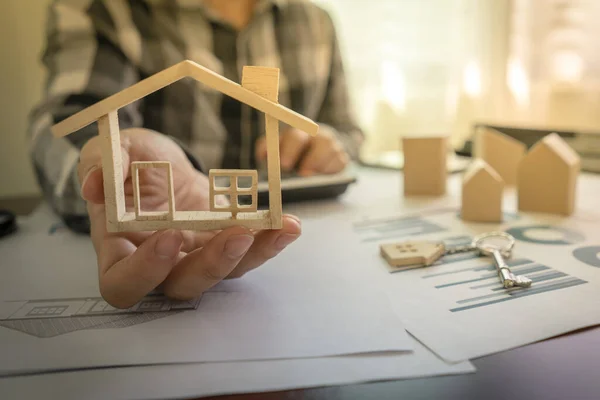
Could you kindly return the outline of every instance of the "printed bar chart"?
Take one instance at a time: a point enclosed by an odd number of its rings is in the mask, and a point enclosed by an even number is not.
[[[535,282],[531,288],[519,288],[505,289],[499,281],[495,267],[490,259],[475,251],[445,256],[426,269],[442,266],[448,266],[448,270],[438,270],[433,273],[424,272],[420,279],[430,281],[433,289],[441,290],[453,288],[470,290],[454,302],[455,307],[449,308],[450,312],[459,312],[553,291],[588,283],[583,280],[525,258],[514,258],[506,261],[508,265],[514,273],[528,277]],[[361,238],[361,242],[381,242],[393,240],[405,240],[415,236],[448,231],[442,225],[431,222],[420,216],[410,216],[357,222],[354,226],[355,231]],[[444,243],[448,248],[471,244],[472,237],[464,235],[441,237],[439,241]],[[404,273],[424,268],[420,266],[408,266],[389,272],[393,274]],[[490,261],[483,265],[479,264],[473,265],[471,260],[486,259]]]
[[[399,218],[394,218],[355,224],[354,229],[361,237],[361,242],[373,242],[390,239],[396,240],[400,239],[413,237],[426,234],[441,232],[447,230],[439,225],[428,221],[420,217],[401,217]]]

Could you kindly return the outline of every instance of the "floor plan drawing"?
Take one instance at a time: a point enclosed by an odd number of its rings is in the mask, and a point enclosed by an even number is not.
[[[166,317],[187,310],[193,310],[197,308],[201,298],[188,301],[176,301],[159,294],[150,294],[133,306],[127,309],[118,309],[111,306],[100,297],[11,301],[0,302],[0,326],[18,331],[41,338],[52,337],[80,330],[89,329],[123,328]]]

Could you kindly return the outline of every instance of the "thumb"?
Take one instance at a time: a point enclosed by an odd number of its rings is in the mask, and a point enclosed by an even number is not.
[[[81,195],[84,200],[97,204],[104,204],[104,192],[102,162],[102,155],[100,138],[97,136],[91,139],[85,144],[81,150],[79,163],[77,171],[81,189]],[[121,160],[118,160],[123,169],[123,179],[127,178],[129,171],[129,154],[125,148],[121,145]]]
[[[83,199],[89,202],[96,204],[100,204],[104,202],[103,177],[102,168],[98,165],[93,165],[90,169],[86,174],[81,181],[81,195]]]

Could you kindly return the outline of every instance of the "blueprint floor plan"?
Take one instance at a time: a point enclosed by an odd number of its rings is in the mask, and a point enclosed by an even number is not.
[[[146,296],[134,306],[127,309],[116,309],[101,298],[80,298],[10,301],[0,302],[0,326],[8,328],[41,338],[53,337],[75,331],[86,329],[123,328],[166,317],[185,310],[197,309],[200,298],[189,301],[175,301],[159,294]]]

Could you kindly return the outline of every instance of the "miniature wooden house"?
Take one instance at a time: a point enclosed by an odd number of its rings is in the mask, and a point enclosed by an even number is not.
[[[52,129],[55,136],[63,137],[97,121],[99,134],[102,142],[102,160],[107,226],[109,232],[132,231],[146,231],[170,228],[190,230],[217,230],[232,226],[243,226],[253,229],[280,229],[282,225],[282,212],[278,120],[315,136],[319,126],[309,119],[292,111],[278,103],[279,70],[275,68],[255,67],[244,67],[240,85],[198,64],[186,60],[147,78],[130,87],[103,100],[56,124]],[[253,170],[209,170],[210,190],[210,211],[177,211],[172,188],[172,172],[170,162],[132,162],[131,167],[134,198],[134,212],[126,211],[119,127],[117,114],[119,109],[181,79],[188,77],[265,113],[269,210],[256,210],[257,172]],[[169,187],[167,195],[169,208],[166,212],[143,213],[140,208],[138,173],[139,168],[166,168]],[[220,194],[230,195],[232,206],[218,207],[213,198]],[[231,184],[226,188],[216,187],[215,176],[229,177]],[[239,188],[237,183],[240,176],[252,178],[251,188]],[[253,202],[249,205],[240,205],[237,197],[242,195],[250,196]]]
[[[492,128],[486,127],[480,127],[477,131],[475,137],[475,146],[474,153],[475,157],[482,159],[500,175],[504,181],[506,185],[513,186],[517,184],[517,171],[519,163],[525,155],[528,147],[523,143]]]
[[[554,133],[545,137],[533,146],[521,162],[518,169],[518,210],[525,211],[570,215],[574,212],[577,180],[580,169],[580,157],[561,137]]]
[[[468,168],[463,178],[462,189],[461,218],[466,221],[479,222],[502,222],[502,210],[504,183],[502,178],[491,166],[481,159],[476,159]]]
[[[401,267],[415,265],[430,266],[442,256],[445,250],[444,244],[426,241],[410,241],[408,242],[385,244],[380,245],[380,254],[387,262],[390,267]]]
[[[446,194],[447,166],[447,139],[444,137],[405,137],[402,141],[404,160],[403,174],[404,176],[404,195],[407,196],[440,196]]]

